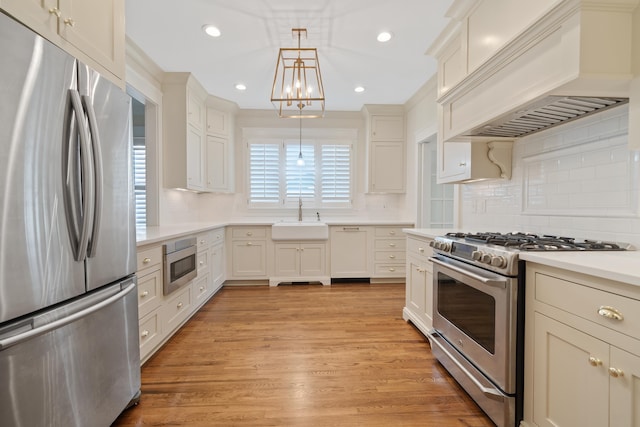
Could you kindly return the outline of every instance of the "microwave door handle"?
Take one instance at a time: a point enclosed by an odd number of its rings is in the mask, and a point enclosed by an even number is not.
[[[78,247],[75,260],[80,261],[85,259],[88,245],[90,229],[90,222],[94,215],[93,188],[94,187],[93,180],[94,176],[93,167],[90,156],[89,136],[85,123],[83,110],[80,96],[77,90],[71,89],[69,91],[72,107],[76,117],[76,121],[80,138],[80,153],[82,169],[82,212],[82,224],[80,232]]]
[[[486,285],[505,288],[508,281],[505,279],[497,280],[481,276],[470,271],[442,261],[437,258],[431,257],[430,256],[429,260],[434,263],[441,266],[478,281]]]
[[[437,332],[433,331],[429,334],[431,339],[430,341],[435,343],[438,346],[439,350],[444,352],[447,356],[478,388],[481,392],[491,398],[497,398],[504,399],[504,395],[496,389],[486,387],[479,382],[452,354],[445,348],[437,342],[439,335]]]
[[[103,163],[101,145],[95,112],[91,98],[86,95],[82,95],[82,102],[88,118],[91,141],[91,148],[94,172],[94,212],[87,256],[91,258],[95,256],[96,252],[99,235],[102,214],[103,196]]]

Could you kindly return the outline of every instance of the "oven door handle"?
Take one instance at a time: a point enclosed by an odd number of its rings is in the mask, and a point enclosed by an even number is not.
[[[481,276],[470,271],[442,261],[439,259],[434,257],[430,257],[429,261],[441,266],[478,281],[486,285],[504,288],[507,286],[507,279],[494,280],[496,279]]]
[[[439,350],[445,353],[450,360],[472,381],[481,392],[491,398],[497,399],[495,398],[503,399],[504,395],[498,390],[491,388],[486,387],[477,380],[474,375],[469,372],[446,348],[436,341],[440,337],[439,333],[435,331],[431,331],[429,334],[430,342],[431,342],[438,346]]]

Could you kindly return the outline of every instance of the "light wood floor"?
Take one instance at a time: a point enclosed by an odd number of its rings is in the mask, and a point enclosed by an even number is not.
[[[405,285],[351,284],[316,285],[294,285],[274,287],[225,287],[196,314],[142,369],[142,397],[139,405],[124,412],[113,426],[358,426],[370,427],[411,426],[439,426],[490,427],[492,423],[431,355],[429,343],[417,329],[402,319]]]

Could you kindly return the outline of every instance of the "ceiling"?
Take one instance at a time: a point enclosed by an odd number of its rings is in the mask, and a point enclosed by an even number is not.
[[[325,94],[327,111],[359,111],[363,104],[403,104],[436,72],[436,61],[424,53],[450,19],[444,16],[453,0],[183,0],[179,2],[168,0],[126,0],[126,30],[128,37],[144,51],[164,71],[191,72],[210,94],[236,102],[241,109],[272,109],[270,94],[279,47],[297,47],[297,39],[292,36],[291,28],[307,28],[308,38],[301,41],[301,47],[317,47]],[[206,35],[202,29],[205,24],[213,24],[223,33],[217,39]],[[376,37],[380,31],[390,31],[394,37],[386,43],[377,42]],[[239,82],[247,86],[244,92],[234,88]],[[363,93],[355,93],[354,88],[360,85],[366,89]]]

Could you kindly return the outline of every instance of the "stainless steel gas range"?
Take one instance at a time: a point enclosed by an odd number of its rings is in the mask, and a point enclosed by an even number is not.
[[[493,421],[499,427],[516,427],[522,418],[524,340],[524,301],[525,297],[524,262],[518,259],[521,251],[618,251],[634,249],[628,245],[610,242],[514,232],[510,233],[452,233],[436,238],[431,244],[434,250],[433,269],[433,330],[429,337],[434,355]]]

